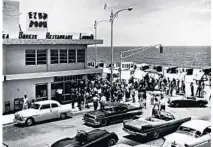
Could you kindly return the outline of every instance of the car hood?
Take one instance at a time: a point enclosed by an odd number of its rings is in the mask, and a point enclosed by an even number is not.
[[[35,115],[39,114],[38,113],[38,110],[34,109],[28,109],[20,111],[14,114],[17,115],[24,117]]]
[[[93,111],[86,113],[86,115],[95,116],[100,116],[105,115],[105,112],[99,110],[97,111]]]
[[[191,142],[192,141],[196,139],[194,137],[189,135],[176,132],[177,133],[174,133],[164,137],[165,139],[165,144],[170,144],[175,142],[177,144],[183,146],[187,143]]]

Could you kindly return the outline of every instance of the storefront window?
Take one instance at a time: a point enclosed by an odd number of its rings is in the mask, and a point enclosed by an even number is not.
[[[83,75],[79,75],[75,76],[71,76],[57,77],[54,78],[54,82],[51,85],[51,96],[53,100],[55,100],[59,101],[58,95],[56,94],[58,89],[61,88],[62,88],[63,91],[62,96],[61,102],[63,103],[70,102],[71,102],[71,95],[70,97],[71,88],[74,87],[78,86],[79,87],[83,87],[85,83],[85,81],[83,79]]]
[[[43,84],[37,84],[36,87],[36,98],[38,101],[41,100],[47,100],[48,99],[47,90],[47,83]]]

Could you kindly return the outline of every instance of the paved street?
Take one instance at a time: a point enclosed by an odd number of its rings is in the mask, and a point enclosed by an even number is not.
[[[65,137],[73,137],[76,133],[77,130],[82,129],[86,131],[89,131],[95,128],[85,126],[82,120],[82,114],[79,115],[73,116],[73,118],[69,118],[65,120],[59,120],[42,123],[29,127],[23,127],[11,125],[3,128],[3,141],[10,147],[41,147],[45,146]],[[145,142],[143,138],[136,139],[130,136],[122,130],[122,123],[116,123],[118,124],[114,124],[101,128],[113,132],[115,132],[119,137],[119,142],[117,143],[122,143],[134,146],[141,144],[141,143],[149,145],[155,145],[159,146],[163,144],[163,139],[160,139],[153,141],[146,140]],[[173,113],[178,117],[187,117],[191,116],[193,118],[197,118],[207,120],[211,120],[211,108],[208,107],[204,108],[171,108],[167,107],[167,111],[168,110]],[[144,117],[149,116],[151,113],[151,107],[149,104],[148,109],[144,110],[144,114],[141,116]]]

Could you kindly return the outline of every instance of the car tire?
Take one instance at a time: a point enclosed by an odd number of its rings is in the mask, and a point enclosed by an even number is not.
[[[33,125],[34,123],[34,119],[32,118],[28,118],[25,122],[26,125],[29,126]]]
[[[116,144],[116,140],[112,138],[108,141],[108,147],[110,147]]]
[[[153,138],[156,139],[159,137],[159,132],[154,132],[153,134]]]
[[[65,119],[67,115],[66,113],[61,113],[60,115],[60,119]]]
[[[100,122],[101,127],[102,126],[106,126],[108,122],[106,119],[102,119]]]

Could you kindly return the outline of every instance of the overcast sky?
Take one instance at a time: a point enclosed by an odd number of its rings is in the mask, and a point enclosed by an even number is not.
[[[94,33],[94,20],[108,20],[112,9],[115,12],[120,9],[131,7],[133,7],[132,12],[125,11],[121,12],[115,20],[114,23],[114,45],[125,46],[151,45],[159,43],[166,45],[210,45],[211,41],[210,40],[211,33],[210,29],[211,11],[211,0],[20,0],[20,10],[21,14],[20,18],[22,29],[26,30],[26,13],[30,11],[36,11],[45,12],[49,14],[48,27],[49,32],[63,32],[78,33],[82,32],[89,33]],[[106,22],[98,24],[98,37],[104,40],[104,45],[110,45],[110,23]],[[107,10],[104,10],[104,3],[107,2]]]

